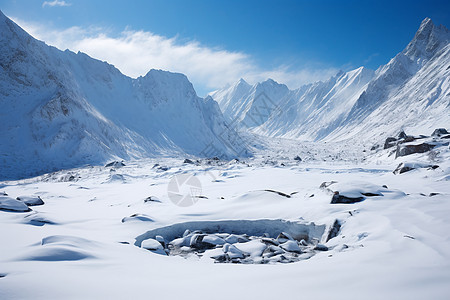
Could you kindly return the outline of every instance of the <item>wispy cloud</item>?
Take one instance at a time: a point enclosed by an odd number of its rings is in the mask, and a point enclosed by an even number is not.
[[[62,30],[49,29],[41,25],[32,24],[16,19],[17,23],[35,37],[61,49],[69,49],[73,51],[82,51],[95,58],[104,60],[114,65],[123,73],[132,77],[144,75],[151,69],[162,69],[186,74],[201,94],[219,88],[243,78],[250,83],[255,83],[270,78],[286,84],[291,88],[296,88],[306,83],[327,79],[338,71],[336,68],[306,68],[295,70],[288,66],[284,66],[274,69],[265,69],[257,65],[251,56],[243,52],[229,51],[224,49],[207,47],[196,41],[181,41],[176,37],[169,38],[146,31],[125,30],[118,35],[111,34],[102,28],[91,27],[87,28],[73,27]]]
[[[68,2],[57,0],[53,0],[55,1],[44,1],[42,5],[42,7],[47,7],[45,6],[54,7],[58,7],[56,6],[62,7],[67,6],[71,6],[71,3],[66,3]]]

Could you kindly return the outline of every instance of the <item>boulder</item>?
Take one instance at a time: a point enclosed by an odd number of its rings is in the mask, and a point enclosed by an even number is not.
[[[193,161],[189,159],[185,159],[183,163],[186,164],[194,164],[194,162]]]
[[[297,156],[293,159],[300,162],[303,160],[298,156]]]
[[[397,147],[396,154],[396,158],[399,157],[410,155],[416,153],[423,153],[427,152],[431,150],[436,146],[431,144],[425,143],[420,143],[422,144],[410,145],[398,145]]]
[[[435,129],[432,134],[432,136],[435,136],[440,137],[441,135],[445,135],[450,133],[444,128],[437,128],[439,129]]]
[[[154,196],[151,196],[147,197],[145,200],[144,198],[144,203],[151,202],[156,202],[161,203],[161,200]]]
[[[31,211],[31,210],[26,204],[21,201],[12,198],[7,196],[0,196],[0,210],[6,211],[19,212],[26,212]]]
[[[109,163],[108,163],[104,166],[106,167],[110,167],[119,168],[125,166],[125,165],[122,160],[121,162],[118,161],[114,161]]]
[[[204,251],[208,249],[214,249],[216,245],[202,240],[207,235],[203,234],[193,234],[190,240],[190,244],[189,246],[194,249],[200,251]]]
[[[321,251],[328,251],[329,249],[328,247],[322,244],[317,244],[315,248],[314,249],[314,250]]]
[[[354,197],[349,197],[342,195],[341,196],[337,190],[336,192],[334,192],[331,202],[331,204],[351,204],[360,202],[364,200],[366,198],[362,197],[358,197],[352,198]]]
[[[167,255],[161,243],[154,239],[147,239],[141,242],[141,248],[148,250],[154,253],[163,255]]]
[[[392,147],[396,145],[397,143],[397,139],[393,137],[388,137],[385,141],[384,145],[384,149],[387,149]]]
[[[408,137],[404,131],[403,130],[398,134],[398,138],[400,139],[404,139]]]
[[[28,206],[34,206],[43,205],[44,203],[40,196],[20,196],[16,198],[17,200],[22,202]]]

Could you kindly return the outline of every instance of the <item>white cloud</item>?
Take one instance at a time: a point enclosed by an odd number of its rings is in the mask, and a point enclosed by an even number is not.
[[[47,7],[45,6],[53,7],[57,6],[62,7],[67,6],[71,6],[71,3],[68,3],[64,1],[55,0],[53,1],[44,1],[42,5],[42,7]]]
[[[126,30],[117,36],[110,34],[102,28],[91,27],[87,28],[73,27],[63,30],[49,29],[42,25],[30,24],[16,19],[18,24],[35,37],[61,49],[67,49],[84,52],[95,58],[106,61],[114,65],[123,73],[132,77],[144,75],[151,69],[162,69],[186,74],[198,91],[202,94],[234,82],[243,77],[251,84],[271,78],[279,82],[287,84],[291,88],[296,88],[306,83],[327,79],[337,72],[337,68],[324,68],[320,69],[308,68],[294,70],[288,66],[282,66],[276,69],[265,69],[257,65],[247,53],[230,51],[218,48],[207,47],[196,41],[181,42],[175,37],[169,38],[145,31]]]

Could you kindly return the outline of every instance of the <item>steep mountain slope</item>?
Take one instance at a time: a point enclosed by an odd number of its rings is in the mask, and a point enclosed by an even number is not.
[[[4,179],[21,177],[86,164],[98,164],[112,158],[128,159],[156,155],[183,153],[198,155],[234,156],[244,151],[236,146],[230,147],[222,137],[224,131],[232,135],[236,133],[227,127],[217,105],[198,97],[186,76],[152,69],[146,76],[133,79],[122,74],[112,65],[93,59],[82,53],[76,54],[67,50],[63,52],[34,39],[0,12],[0,118],[2,122],[0,129],[0,177]]]
[[[271,113],[277,106],[279,101],[290,92],[286,85],[278,83],[271,79],[265,81],[251,86],[241,78],[236,84],[225,89],[214,92],[210,96],[216,100],[223,112],[225,117],[229,119],[232,123],[237,122],[246,127],[253,127],[258,126],[266,122]]]
[[[428,17],[422,23],[414,38],[403,51],[394,57],[391,61],[374,72],[363,67],[345,73],[341,72],[327,81],[307,85],[270,100],[277,105],[263,124],[251,127],[251,131],[264,135],[312,140],[343,140],[357,137],[363,140],[379,140],[404,128],[413,133],[431,132],[435,127],[449,127],[450,123],[449,105],[450,101],[449,31],[443,26],[436,27]],[[221,104],[222,111],[227,111],[230,102],[236,107],[241,103],[247,103],[250,92],[241,96],[229,87],[212,95]],[[240,111],[237,118],[241,120],[245,118],[246,111]]]

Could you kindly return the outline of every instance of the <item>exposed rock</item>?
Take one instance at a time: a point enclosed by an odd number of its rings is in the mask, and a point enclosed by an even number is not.
[[[392,147],[396,145],[397,143],[397,139],[393,137],[388,137],[385,141],[384,145],[384,149],[387,149]]]
[[[110,167],[119,168],[125,166],[125,165],[122,160],[121,162],[118,161],[114,161],[112,162],[111,162],[105,165],[105,167]]]
[[[215,244],[212,244],[203,240],[203,238],[207,235],[203,234],[193,234],[190,240],[190,247],[195,249],[199,251],[203,251],[209,249],[215,248]]]
[[[327,242],[331,239],[337,236],[339,233],[341,226],[340,222],[336,219],[334,222],[332,227],[330,228],[326,241]]]
[[[322,182],[320,186],[319,187],[319,188],[324,189],[328,188],[329,186],[335,183],[337,183],[337,181],[331,181],[329,182]]]
[[[328,247],[322,244],[317,244],[314,249],[314,250],[321,251],[328,251],[329,249]]]
[[[291,196],[282,192],[268,189],[264,190],[265,191],[275,193],[281,196],[288,198],[292,197]]]
[[[431,165],[416,163],[409,163],[401,162],[393,172],[395,174],[400,174],[411,171],[412,170],[420,168],[427,168],[430,170],[435,169],[439,167],[438,165]]]
[[[399,140],[400,139],[404,139],[408,137],[407,136],[406,133],[402,130],[398,135]]]
[[[153,196],[151,196],[147,197],[145,200],[144,198],[144,203],[151,202],[156,202],[161,203],[161,199],[160,201],[157,197]]]
[[[134,214],[128,217],[124,217],[122,220],[122,224],[123,223],[131,221],[138,221],[151,222],[155,222],[150,217],[144,214]]]
[[[194,162],[193,161],[189,159],[185,159],[183,163],[186,164],[194,164]]]
[[[345,195],[340,195],[338,191],[335,191],[332,198],[331,204],[351,204],[360,202],[364,200],[366,198],[362,197],[356,197],[356,198],[344,196]]]
[[[393,172],[395,174],[401,174],[412,170],[416,168],[410,167],[412,166],[407,166],[403,163],[400,163],[397,167]]]
[[[429,151],[435,147],[436,146],[431,144],[425,143],[420,143],[422,144],[412,145],[398,145],[397,147],[396,154],[396,158],[398,157],[410,155],[416,153],[424,153]]]
[[[297,156],[293,159],[300,162],[303,160],[299,157],[301,156]]]
[[[432,134],[432,136],[435,136],[440,137],[441,135],[445,135],[450,133],[444,128],[437,128],[439,129],[435,129]]]
[[[20,196],[16,198],[16,199],[24,203],[28,206],[34,206],[43,205],[44,203],[40,196]]]

